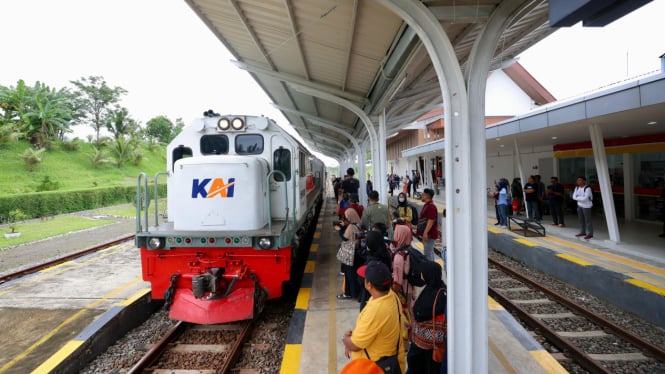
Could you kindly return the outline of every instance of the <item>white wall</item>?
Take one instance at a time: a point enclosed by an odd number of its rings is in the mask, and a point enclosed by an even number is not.
[[[540,149],[532,150],[521,150],[522,170],[524,174],[524,179],[521,184],[526,183],[526,179],[530,175],[540,174],[544,183],[549,180],[554,161],[552,151]],[[519,177],[519,171],[516,158],[512,153],[506,153],[487,157],[487,179],[488,187],[493,187],[493,181],[505,177],[512,183],[513,178]]]
[[[492,72],[487,81],[486,92],[486,102],[485,104],[486,116],[508,115],[511,116],[524,113],[532,109],[534,105],[532,99],[525,93],[501,70],[496,70]]]

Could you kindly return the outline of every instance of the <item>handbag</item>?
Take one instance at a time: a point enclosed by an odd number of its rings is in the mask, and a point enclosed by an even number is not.
[[[422,218],[418,220],[417,227],[417,232],[423,233],[425,230],[427,226],[428,219],[426,218]]]
[[[432,318],[429,320],[420,322],[414,321],[413,338],[414,344],[423,349],[433,349],[433,360],[442,359],[443,353],[445,350],[447,327],[445,316],[445,314],[435,315],[435,310],[439,294],[444,289],[439,289],[435,298],[432,309]]]
[[[353,266],[355,251],[355,241],[351,240],[342,241],[338,250],[336,257],[341,263],[349,266]]]
[[[384,373],[389,374],[401,374],[401,369],[397,358],[397,355],[383,357],[375,362],[382,369]]]

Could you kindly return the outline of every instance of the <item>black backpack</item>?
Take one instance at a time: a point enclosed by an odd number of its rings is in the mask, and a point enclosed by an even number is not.
[[[412,286],[421,287],[425,285],[425,283],[421,275],[423,266],[421,265],[424,263],[430,261],[423,253],[409,245],[398,249],[394,252],[393,257],[399,255],[404,258],[405,263],[408,255],[409,265],[409,273],[404,273],[404,277]]]
[[[418,223],[419,215],[417,208],[412,204],[408,204],[408,205],[411,209],[412,215],[412,219],[411,224],[417,225],[416,224]]]

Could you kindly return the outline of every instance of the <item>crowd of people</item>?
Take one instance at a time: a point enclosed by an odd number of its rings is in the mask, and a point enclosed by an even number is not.
[[[446,287],[442,280],[442,267],[436,262],[435,243],[440,234],[438,211],[433,201],[434,191],[426,187],[419,196],[423,204],[420,212],[408,201],[417,189],[417,182],[407,175],[401,181],[403,188],[398,194],[395,207],[385,206],[379,202],[379,192],[373,189],[371,181],[366,184],[368,199],[364,207],[358,200],[359,181],[354,178],[354,170],[349,168],[344,178],[332,178],[339,222],[335,225],[343,242],[352,242],[353,258],[340,266],[344,276],[343,291],[337,298],[341,300],[357,300],[360,310],[354,329],[346,332],[342,339],[346,357],[352,359],[341,373],[370,373],[374,370],[407,373],[435,373],[446,372],[445,357],[445,333]],[[518,177],[511,182],[505,178],[498,179],[493,188],[488,188],[488,196],[494,197],[497,221],[496,225],[507,228],[509,216],[526,213],[526,218],[542,224],[543,215],[551,215],[551,226],[565,227],[564,211],[567,201],[574,201],[580,231],[575,235],[587,240],[594,237],[591,214],[593,203],[593,191],[584,176],[578,177],[573,188],[568,193],[557,176],[552,176],[547,187],[539,175],[530,175],[524,185]],[[388,181],[391,195],[399,187],[400,177],[390,174]],[[422,329],[428,329],[426,336],[440,336],[443,344],[437,344],[437,340],[422,341]],[[410,246],[414,238],[421,240],[424,248],[422,252]],[[665,201],[665,190],[660,200]],[[662,214],[665,220],[665,203]],[[665,237],[665,225],[661,237]]]
[[[550,180],[550,184],[546,187],[542,181],[540,175],[530,175],[526,183],[522,186],[519,178],[514,178],[511,185],[505,177],[496,182],[494,189],[488,188],[488,196],[493,197],[495,201],[495,207],[497,220],[496,225],[506,229],[509,215],[520,215],[523,205],[528,219],[541,223],[545,212],[552,216],[552,226],[565,227],[564,214],[564,205],[566,201],[566,196],[564,185],[560,183],[558,177],[552,176]],[[579,176],[574,187],[570,194],[571,201],[575,201],[580,231],[575,237],[582,237],[587,240],[593,238],[593,227],[591,215],[593,204],[593,189],[588,185],[585,176]]]
[[[336,184],[337,210],[339,221],[334,225],[340,236],[340,247],[352,248],[352,257],[345,257],[341,267],[343,275],[343,292],[336,297],[341,300],[350,300],[359,302],[359,313],[354,328],[345,333],[342,340],[346,357],[352,360],[341,373],[370,373],[374,370],[396,373],[445,373],[445,334],[446,287],[442,280],[442,268],[435,260],[434,243],[439,236],[438,213],[433,201],[434,192],[428,188],[423,190],[421,198],[424,205],[420,212],[408,203],[408,191],[402,191],[398,195],[396,208],[379,203],[379,192],[370,190],[366,207],[357,201],[359,182],[347,182],[353,179],[354,171],[350,167],[345,178]],[[411,246],[415,236],[424,242],[424,253]]]

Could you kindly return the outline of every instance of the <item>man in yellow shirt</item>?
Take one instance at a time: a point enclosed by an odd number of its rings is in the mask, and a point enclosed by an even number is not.
[[[355,329],[345,333],[342,341],[345,347],[345,356],[352,359],[363,357],[376,361],[382,358],[397,355],[398,363],[403,374],[406,368],[406,362],[401,330],[402,326],[401,309],[397,296],[391,289],[392,275],[387,266],[379,261],[373,261],[358,269],[358,274],[364,278],[364,287],[370,293],[371,297],[357,318]]]

